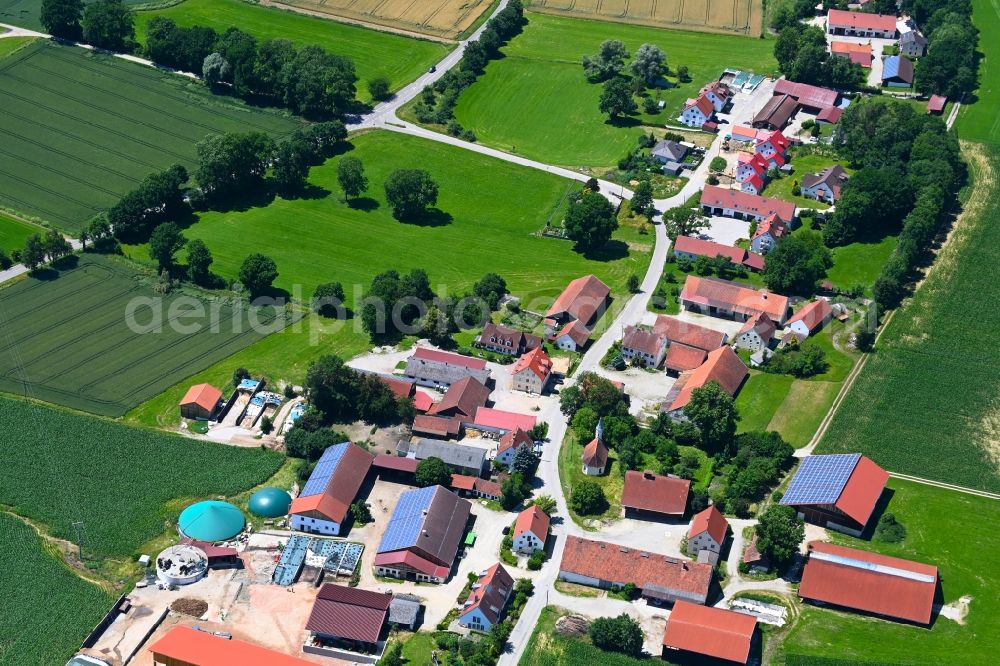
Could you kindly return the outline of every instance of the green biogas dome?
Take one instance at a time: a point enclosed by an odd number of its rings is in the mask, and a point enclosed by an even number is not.
[[[216,542],[228,540],[240,533],[244,528],[246,520],[240,509],[231,503],[213,500],[199,502],[189,506],[182,511],[178,521],[178,525],[183,535],[192,539],[208,542]]]
[[[255,492],[249,497],[248,508],[250,512],[256,515],[269,518],[274,518],[286,515],[288,513],[291,502],[291,498],[289,494],[283,490],[273,487],[266,487]]]

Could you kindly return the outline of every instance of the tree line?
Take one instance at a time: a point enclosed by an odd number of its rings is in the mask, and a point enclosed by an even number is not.
[[[918,92],[926,94],[934,93],[956,98],[973,90],[977,83],[978,58],[976,54],[978,31],[972,22],[972,5],[970,0],[948,0],[943,3],[939,0],[904,0],[902,7],[914,17],[928,41],[926,55],[918,59],[914,69],[914,86]]]
[[[843,90],[863,89],[866,85],[867,76],[863,67],[847,58],[829,53],[824,29],[816,26],[801,24],[797,22],[782,29],[774,45],[774,55],[780,71],[790,80],[820,86],[826,86]]]
[[[43,234],[33,234],[27,238],[23,247],[11,249],[10,256],[0,247],[0,270],[6,270],[16,263],[23,263],[29,270],[33,271],[47,263],[55,263],[72,252],[72,246],[59,231],[52,229]]]

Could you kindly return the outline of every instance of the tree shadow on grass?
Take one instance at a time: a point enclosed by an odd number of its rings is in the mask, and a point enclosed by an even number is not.
[[[418,216],[412,218],[400,220],[401,222],[415,226],[430,227],[435,227],[446,226],[454,220],[452,215],[437,208],[431,208],[426,210]]]
[[[642,124],[641,119],[631,116],[621,116],[623,117],[610,118],[605,121],[605,124],[619,128],[629,128],[639,126]]]
[[[333,193],[324,187],[308,183],[298,191],[287,193],[281,193],[282,198],[288,200],[314,200],[326,198]]]
[[[370,197],[360,197],[356,198],[350,199],[346,202],[349,208],[364,212],[371,212],[378,209],[380,205],[378,201]]]
[[[624,241],[618,240],[611,240],[607,244],[600,248],[594,248],[582,251],[583,256],[589,260],[600,261],[605,262],[623,259],[628,257],[628,246]]]

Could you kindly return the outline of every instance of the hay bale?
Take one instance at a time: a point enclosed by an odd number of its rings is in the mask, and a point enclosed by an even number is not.
[[[590,623],[588,619],[582,616],[573,614],[561,617],[557,621],[555,625],[555,629],[558,634],[569,637],[578,638],[583,636],[588,633]]]
[[[208,604],[204,600],[189,598],[179,598],[171,603],[170,609],[175,612],[181,613],[198,618],[202,617],[208,611]]]

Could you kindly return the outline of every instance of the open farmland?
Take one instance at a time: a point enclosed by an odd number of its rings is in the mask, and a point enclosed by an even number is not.
[[[0,512],[0,534],[4,540],[0,552],[0,625],[0,666],[21,666],[29,664],[62,664],[77,648],[115,601],[112,594],[101,587],[81,579],[57,559],[59,554],[48,549],[32,528],[14,516]]]
[[[6,23],[39,31],[43,29],[39,19],[42,0],[0,0],[0,23]],[[123,4],[132,6],[146,3],[148,0],[122,0]],[[91,0],[84,0],[85,4]]]
[[[961,220],[927,277],[910,302],[895,313],[882,334],[876,350],[841,405],[820,445],[820,452],[861,451],[890,470],[993,491],[1000,491],[1000,357],[990,343],[1000,323],[1000,304],[993,268],[1000,258],[1000,204],[997,199],[996,169],[1000,148],[964,143],[963,148],[970,165],[973,183]]]
[[[698,31],[739,33],[756,37],[762,33],[763,0],[530,0],[531,10],[554,14],[667,28]]]
[[[189,501],[221,495],[232,496],[264,482],[276,472],[285,457],[255,448],[232,447],[144,429],[131,428],[105,419],[76,414],[26,401],[0,398],[0,420],[5,424],[0,437],[0,505],[41,524],[55,537],[74,540],[73,520],[85,522],[85,555],[118,559],[131,557],[143,544],[176,523],[177,514]]]
[[[262,338],[267,332],[250,327],[248,307],[235,308],[228,302],[209,303],[177,292],[167,297],[157,295],[142,279],[116,261],[85,254],[76,267],[61,272],[57,277],[44,273],[41,279],[31,278],[0,291],[0,316],[6,335],[0,343],[0,390],[43,400],[102,415],[117,416],[182,379]],[[162,331],[145,332],[131,329],[125,313],[131,304],[149,303],[136,309],[135,322],[141,325],[152,324],[155,310],[162,317]],[[277,319],[274,309],[260,309],[258,321],[264,326],[279,328],[284,325],[284,313]],[[218,331],[211,331],[208,315],[218,306]],[[192,317],[181,308],[202,307],[202,318]],[[200,330],[183,332],[186,326],[198,322]]]
[[[15,249],[23,248],[27,238],[34,234],[45,234],[45,229],[24,222],[0,213],[0,250],[6,251],[9,257],[11,251]]]
[[[491,0],[439,0],[435,2],[425,2],[409,0],[272,0],[277,4],[282,4],[321,14],[398,30],[402,30],[445,39],[457,39],[475,25],[480,16],[492,6]]]
[[[210,133],[257,130],[279,135],[289,134],[299,123],[278,113],[255,109],[212,95],[199,83],[147,67],[80,49],[39,41],[0,61],[0,138],[5,158],[0,167],[0,205],[46,220],[69,232],[78,231],[88,219],[117,202],[121,195],[134,188],[145,175],[176,163],[194,167],[195,144]]]
[[[642,43],[655,43],[666,52],[671,69],[686,65],[693,80],[657,92],[665,103],[665,111],[649,122],[670,123],[687,98],[693,95],[708,81],[717,79],[727,66],[769,74],[775,67],[772,41],[735,36],[656,29],[647,27],[551,16],[531,12],[523,32],[502,49],[505,57],[491,61],[477,81],[462,93],[454,114],[461,125],[474,131],[481,143],[548,163],[574,167],[606,167],[612,165],[635,145],[636,138],[645,130],[637,122],[610,124],[598,108],[602,85],[588,82],[580,63],[583,56],[595,53],[603,40],[621,39],[632,54]]]
[[[968,103],[971,99],[965,99],[960,111],[954,127],[962,139],[1000,145],[1000,114],[996,113],[1000,105],[1000,19],[1000,6],[990,0],[972,0],[973,12],[973,22],[980,32],[978,49],[984,56],[979,63],[979,87],[971,96],[975,103]]]
[[[210,27],[221,33],[233,25],[262,40],[280,38],[289,40],[299,45],[316,44],[333,53],[349,57],[354,61],[358,78],[358,97],[363,101],[370,99],[365,82],[376,77],[388,78],[392,90],[397,90],[416,78],[432,64],[444,57],[451,48],[447,45],[402,36],[249,3],[242,0],[185,0],[177,4],[159,9],[137,12],[136,17],[137,40],[144,44],[148,24],[155,17],[161,16],[173,20],[178,26],[187,27],[197,25]]]
[[[1000,546],[996,525],[1000,524],[1000,503],[994,500],[890,478],[888,485],[893,494],[887,508],[907,530],[907,537],[897,545],[861,540],[831,532],[832,539],[841,544],[932,564],[939,567],[944,604],[955,604],[962,596],[970,599],[965,625],[945,617],[937,616],[929,629],[865,616],[858,613],[802,605],[800,615],[781,646],[775,663],[797,666],[832,664],[884,665],[901,664],[929,666],[943,664],[976,666],[995,662],[995,656],[1000,650],[1000,634],[996,629],[996,618],[1000,610],[1000,584],[983,567]],[[954,526],[961,519],[962,538],[954,538]]]

